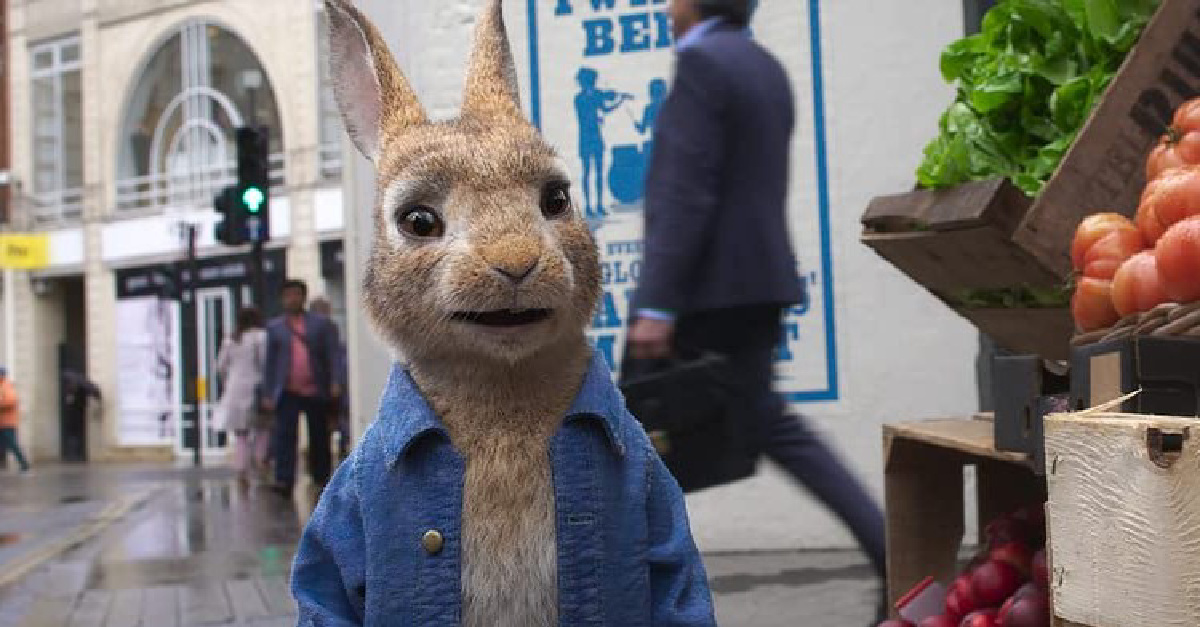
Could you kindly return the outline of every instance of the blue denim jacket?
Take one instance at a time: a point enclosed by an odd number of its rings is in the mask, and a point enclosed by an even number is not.
[[[407,371],[397,366],[391,374],[377,419],[327,487],[303,534],[293,567],[292,590],[298,602],[300,627],[398,626],[411,627],[454,627],[461,624],[460,554],[462,497],[465,463]],[[639,423],[629,414],[601,356],[595,354],[582,388],[550,445],[555,490],[558,552],[559,620],[560,627],[637,627],[714,626],[715,622],[705,571],[690,532],[682,492],[658,457]],[[433,555],[422,547],[422,537],[430,530],[441,532],[445,544]]]

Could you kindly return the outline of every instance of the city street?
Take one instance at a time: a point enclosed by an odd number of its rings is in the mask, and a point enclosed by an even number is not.
[[[95,465],[38,468],[35,476],[0,475],[0,627],[181,627],[233,625],[271,627],[295,624],[295,609],[285,584],[294,544],[312,506],[311,490],[302,487],[292,503],[264,491],[240,489],[228,470]],[[868,624],[873,616],[877,587],[864,560],[855,552],[771,552],[717,552],[706,556],[720,624],[753,627],[795,626],[800,621],[807,627],[855,627]]]

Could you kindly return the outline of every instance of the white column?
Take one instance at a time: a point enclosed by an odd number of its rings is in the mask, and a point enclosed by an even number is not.
[[[3,273],[3,295],[5,311],[5,366],[8,370],[8,378],[15,380],[16,334],[15,326],[16,322],[15,271],[11,269],[5,269]]]

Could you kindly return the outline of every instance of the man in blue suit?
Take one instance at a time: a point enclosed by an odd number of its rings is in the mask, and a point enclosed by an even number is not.
[[[772,390],[775,350],[781,338],[781,318],[788,307],[805,301],[805,292],[788,235],[786,205],[789,177],[790,142],[794,127],[795,106],[788,77],[780,63],[752,39],[747,31],[753,0],[672,0],[670,7],[678,50],[675,82],[658,117],[646,187],[644,260],[634,303],[635,315],[629,334],[629,354],[634,359],[657,359],[669,356],[677,347],[725,354],[745,412],[745,428],[757,450],[777,462],[827,506],[848,526],[882,578],[884,572],[885,534],[881,509],[825,443],[800,419],[788,415],[784,400]]]
[[[329,480],[331,469],[329,419],[343,390],[340,344],[337,329],[329,319],[306,311],[307,287],[302,281],[290,280],[284,284],[282,295],[284,314],[267,325],[267,354],[263,377],[264,408],[277,412],[273,445],[275,460],[275,489],[284,494],[290,494],[295,484],[298,425],[300,413],[305,415],[309,439],[309,470],[316,485],[322,486]]]

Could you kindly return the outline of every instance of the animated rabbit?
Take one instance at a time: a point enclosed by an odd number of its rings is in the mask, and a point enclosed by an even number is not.
[[[326,489],[304,533],[295,560],[292,585],[303,626],[398,625],[417,627],[680,626],[715,625],[705,573],[690,532],[682,494],[621,399],[603,358],[591,350],[584,334],[600,295],[599,256],[589,230],[572,203],[568,180],[553,151],[522,115],[500,0],[490,0],[478,24],[460,117],[431,123],[373,24],[345,0],[326,0],[337,99],[353,142],[377,167],[376,235],[364,282],[366,308],[381,334],[409,360],[393,370],[376,420]]]

